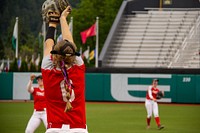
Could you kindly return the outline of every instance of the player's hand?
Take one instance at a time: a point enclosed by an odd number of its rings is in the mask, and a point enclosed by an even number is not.
[[[69,15],[71,11],[71,7],[70,6],[66,6],[68,7],[61,13],[61,17],[59,18],[63,18],[66,19],[68,15]]]
[[[158,91],[156,95],[156,99],[161,99],[164,95],[164,91]]]
[[[30,80],[33,81],[35,79],[36,75],[32,74],[30,76]]]
[[[153,101],[156,102],[157,102],[157,99],[153,98]]]

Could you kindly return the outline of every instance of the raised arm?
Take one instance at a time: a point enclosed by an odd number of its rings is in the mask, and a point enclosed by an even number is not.
[[[49,21],[47,32],[44,45],[44,56],[45,56],[49,55],[51,50],[52,50],[52,45],[53,47],[55,40],[54,42],[54,38],[55,30],[57,26],[57,22],[51,21]],[[58,18],[59,14],[56,12],[51,12],[51,14],[49,15],[53,16],[57,16]]]
[[[31,74],[30,77],[30,79],[27,85],[27,90],[29,93],[33,93],[34,90],[32,86],[33,81],[36,76],[33,74]]]
[[[72,35],[70,31],[69,26],[66,19],[70,12],[70,6],[68,6],[62,13],[60,17],[60,21],[61,29],[63,40],[67,40],[73,44],[71,45],[74,45],[76,51],[76,46],[73,39]]]

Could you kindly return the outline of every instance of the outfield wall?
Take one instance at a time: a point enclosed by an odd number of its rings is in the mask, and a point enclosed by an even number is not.
[[[151,83],[153,78],[159,78],[159,88],[165,91],[165,97],[160,102],[187,103],[200,103],[200,74],[140,74],[118,73],[86,73],[86,101],[110,101],[133,102],[144,102],[147,88]],[[1,83],[0,92],[0,100],[28,100],[32,99],[30,94],[26,90],[26,86],[29,79],[30,73],[0,73],[0,85]],[[37,85],[35,80],[33,85]],[[34,73],[38,75],[40,73]]]

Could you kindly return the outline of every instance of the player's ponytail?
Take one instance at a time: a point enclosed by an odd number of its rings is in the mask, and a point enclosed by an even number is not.
[[[71,97],[71,93],[70,95],[71,91],[69,87],[66,87],[66,93],[67,91],[66,95],[67,101],[65,109],[65,112],[70,111],[72,108],[72,106],[70,102]]]

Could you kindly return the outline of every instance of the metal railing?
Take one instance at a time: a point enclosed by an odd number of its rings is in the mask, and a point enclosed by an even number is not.
[[[178,61],[183,62],[184,62],[186,61],[182,58],[183,54],[184,53],[185,53],[187,47],[191,47],[189,46],[192,45],[191,39],[194,40],[200,40],[198,39],[199,37],[198,35],[200,31],[198,30],[200,25],[200,19],[199,12],[197,16],[198,16],[198,17],[192,27],[188,33],[179,49],[179,51],[178,49],[174,57],[170,63],[169,62],[168,68],[170,68],[174,66],[172,65],[178,62]],[[200,44],[200,41],[197,42]]]

